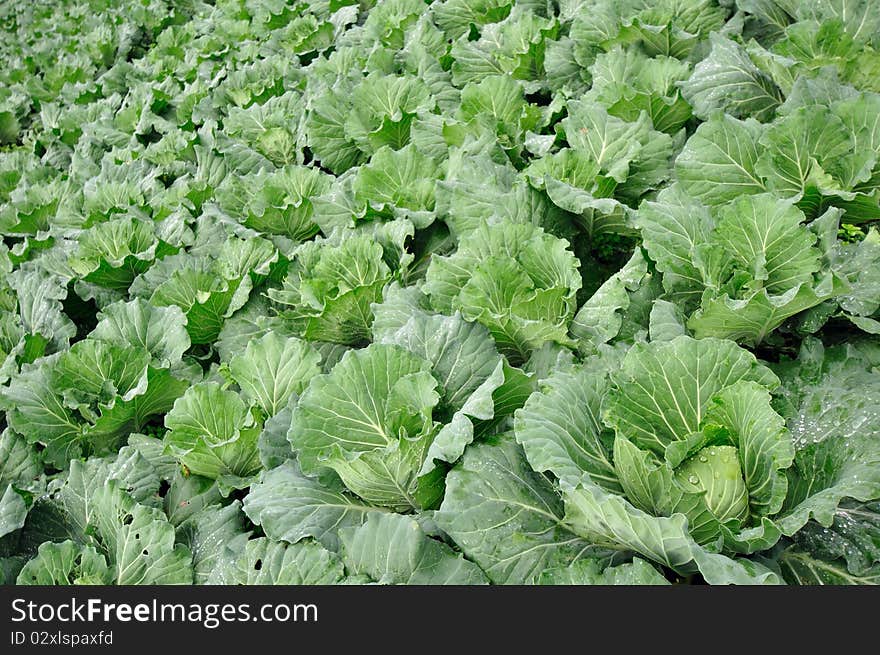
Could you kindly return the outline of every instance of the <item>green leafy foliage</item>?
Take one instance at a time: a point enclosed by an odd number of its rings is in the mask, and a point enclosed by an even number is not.
[[[522,0],[160,1],[44,0],[0,9],[0,496],[0,582],[26,584],[878,584],[880,576],[880,23],[874,2],[856,1],[605,0],[540,2]]]

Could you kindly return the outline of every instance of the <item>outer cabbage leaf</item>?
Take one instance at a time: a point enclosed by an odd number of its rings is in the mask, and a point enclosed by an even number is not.
[[[625,328],[626,324],[638,323],[640,329],[642,322],[631,317],[644,308],[644,296],[655,296],[660,291],[656,276],[648,272],[648,263],[640,250],[636,250],[630,259],[619,271],[608,278],[580,308],[573,319],[570,329],[572,335],[578,338],[580,350],[593,353],[599,346],[616,338],[626,340],[635,336]],[[654,298],[649,297],[648,302]]]
[[[702,293],[704,278],[694,262],[697,246],[708,241],[714,224],[713,218],[705,207],[686,193],[680,185],[676,184],[661,191],[655,201],[647,201],[641,205],[635,222],[641,232],[643,245],[659,271],[663,272],[663,286],[669,292],[684,299],[689,299]]]
[[[787,420],[796,449],[793,466],[787,471],[789,490],[779,523],[786,535],[796,533],[811,517],[827,528],[833,523],[836,509],[842,500],[850,498],[865,502],[880,497],[880,452],[877,447],[878,427],[874,409],[880,388],[880,380],[863,357],[844,346],[826,350],[813,339],[804,343],[798,360],[779,367],[783,379],[782,396],[778,403]]]
[[[695,115],[706,121],[714,110],[720,109],[737,118],[752,117],[762,122],[772,119],[775,109],[782,103],[783,95],[771,78],[754,65],[745,50],[733,41],[717,33],[710,34],[711,51],[707,57],[695,67],[693,75],[682,84],[683,95],[693,107]]]
[[[427,536],[416,521],[408,517],[388,513],[370,515],[364,524],[358,527],[345,527],[340,530],[341,554],[348,571],[356,575],[365,575],[381,584],[435,585],[446,584],[471,585],[487,583],[486,578],[478,566],[457,554],[448,546]]]
[[[339,546],[338,529],[361,525],[370,514],[386,512],[386,508],[376,507],[364,503],[345,491],[322,484],[320,480],[305,476],[294,462],[287,462],[277,468],[264,472],[258,483],[253,484],[244,502],[243,510],[254,523],[261,526],[266,534],[274,540],[296,543],[308,537],[314,538],[333,551],[337,551]]]
[[[711,114],[706,122],[702,123],[688,140],[675,161],[675,171],[679,182],[687,193],[709,206],[721,205],[742,195],[760,193],[766,189],[765,182],[756,170],[760,154],[757,143],[764,130],[763,126],[751,117],[741,121],[725,114]]]
[[[680,514],[660,518],[649,515],[631,505],[622,497],[608,494],[595,485],[582,485],[575,489],[564,492],[567,524],[578,534],[589,540],[605,541],[625,547],[681,573],[699,571],[709,584],[779,584],[781,580],[778,575],[758,564],[746,559],[733,559],[723,555],[710,552],[696,544],[688,532],[686,517]]]
[[[240,554],[229,548],[226,555],[212,572],[207,584],[242,585],[288,585],[337,584],[345,580],[344,566],[337,556],[314,542],[306,542],[290,545],[271,541],[266,538],[250,539]]]
[[[834,511],[834,520],[830,527],[825,527],[815,522],[810,522],[796,535],[795,540],[799,546],[824,559],[832,561],[839,559],[845,560],[848,573],[861,577],[876,568],[880,559],[880,516],[877,502],[860,503],[853,501],[845,501]]]
[[[517,411],[514,430],[517,442],[522,446],[531,467],[539,473],[547,471],[566,483],[574,485],[584,477],[611,491],[621,491],[608,446],[609,439],[601,418],[603,400],[610,384],[607,375],[596,361],[569,371],[558,371],[539,383],[540,391],[533,393],[522,409]]]
[[[292,396],[301,394],[312,378],[320,373],[319,364],[321,357],[309,344],[294,337],[285,338],[274,332],[270,332],[260,338],[250,341],[244,352],[232,358],[229,363],[230,371],[236,381],[249,399],[256,402],[268,416],[273,416],[286,406]]]
[[[789,584],[806,585],[832,585],[836,586],[851,585],[876,585],[880,580],[880,568],[874,567],[857,574],[850,572],[843,560],[829,560],[813,554],[806,550],[794,546],[780,553],[776,561],[783,576]]]
[[[109,571],[106,579],[117,584],[192,584],[192,553],[183,544],[176,544],[175,531],[161,510],[140,503],[149,501],[158,490],[159,480],[150,464],[133,449],[123,448],[115,458],[104,460],[92,459],[85,465],[73,461],[66,483],[58,493],[57,500],[63,510],[64,525],[73,540],[94,548],[105,556]]]
[[[250,534],[244,531],[240,503],[235,501],[227,506],[211,505],[196,513],[178,527],[178,540],[185,543],[192,553],[194,584],[206,584],[215,569],[223,561],[227,549],[238,550],[244,548]]]
[[[540,584],[555,585],[669,585],[669,581],[650,564],[640,558],[634,558],[632,562],[608,567],[603,570],[592,561],[588,560],[580,560],[568,567],[548,570],[541,577]]]
[[[510,435],[503,435],[469,447],[460,463],[448,474],[446,493],[439,512],[435,516],[437,523],[463,551],[467,557],[477,563],[494,584],[524,584],[536,582],[546,570],[565,567],[591,555],[604,555],[593,547],[594,542],[577,537],[563,520],[563,505],[558,492],[545,477],[531,470],[520,448]]]
[[[17,585],[60,585],[83,584],[108,584],[112,579],[105,558],[91,546],[84,546],[68,540],[60,543],[46,542],[40,545],[36,557],[25,564],[15,581]]]

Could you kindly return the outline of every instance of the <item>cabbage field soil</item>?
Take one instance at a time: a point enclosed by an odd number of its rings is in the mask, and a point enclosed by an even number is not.
[[[0,582],[8,584],[456,584],[460,585],[877,584],[880,580],[880,10],[867,0],[35,0],[0,3]]]

